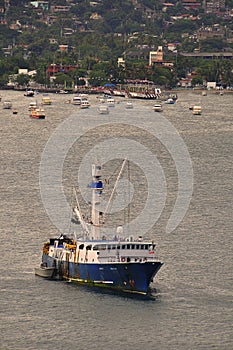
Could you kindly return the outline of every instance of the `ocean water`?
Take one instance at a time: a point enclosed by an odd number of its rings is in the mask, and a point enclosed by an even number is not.
[[[78,106],[65,103],[71,97],[67,95],[52,94],[53,104],[45,107],[46,120],[34,120],[29,118],[28,105],[33,100],[41,101],[41,93],[32,98],[24,97],[22,92],[1,91],[2,101],[10,99],[19,114],[13,115],[12,110],[4,110],[0,104],[1,150],[1,245],[0,288],[1,292],[0,315],[0,349],[26,350],[71,349],[188,350],[204,349],[229,350],[233,348],[233,280],[232,276],[233,258],[232,250],[233,166],[233,130],[232,113],[233,95],[209,93],[206,97],[197,92],[180,92],[178,101],[173,105],[164,105],[162,115],[152,111],[153,101],[133,101],[133,110],[126,110],[124,100],[119,98],[107,116],[97,114],[98,96],[90,96],[91,106],[89,110],[80,110]],[[125,191],[120,189],[114,203],[120,205],[120,210],[113,208],[109,216],[109,232],[117,225],[140,218],[135,228],[158,244],[157,253],[164,264],[152,283],[150,297],[138,297],[89,288],[59,281],[47,281],[34,275],[34,267],[39,265],[43,242],[57,234],[60,227],[66,226],[68,231],[80,229],[71,223],[64,197],[71,206],[73,202],[73,188],[78,184],[83,186],[83,193],[78,193],[83,209],[88,201],[86,184],[90,177],[86,164],[94,156],[104,163],[103,170],[106,175],[106,196],[110,194],[111,173],[120,167],[121,160],[126,152],[131,165],[127,170],[132,186],[124,178],[122,188],[129,187],[131,194],[131,208],[129,213]],[[183,183],[186,179],[186,185],[181,192],[181,197],[191,199],[179,204],[173,230],[167,230],[167,226]],[[188,106],[193,103],[202,104],[202,116],[193,116]],[[153,170],[156,176],[149,188]],[[76,176],[82,165],[83,172]],[[60,186],[63,192],[55,191]],[[177,220],[180,212],[183,219]]]

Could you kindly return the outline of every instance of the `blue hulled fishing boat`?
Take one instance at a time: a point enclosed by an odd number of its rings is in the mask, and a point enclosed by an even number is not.
[[[144,241],[140,236],[136,239],[132,236],[128,238],[123,238],[119,235],[121,230],[117,229],[113,239],[107,239],[101,235],[101,228],[104,224],[105,219],[104,214],[100,210],[100,202],[103,189],[102,174],[102,170],[100,164],[92,164],[92,181],[89,186],[92,192],[92,213],[89,222],[84,221],[84,217],[81,212],[79,204],[73,209],[75,219],[81,224],[84,234],[82,239],[78,239],[73,235],[63,234],[44,243],[42,255],[41,269],[43,273],[40,274],[40,268],[36,270],[36,274],[43,277],[45,268],[54,269],[50,278],[65,280],[72,282],[84,284],[91,286],[98,286],[105,287],[127,292],[143,294],[147,294],[151,282],[163,264],[156,257],[156,244],[152,241]]]

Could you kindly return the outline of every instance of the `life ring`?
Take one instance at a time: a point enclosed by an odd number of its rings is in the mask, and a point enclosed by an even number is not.
[[[121,262],[125,262],[125,258],[123,256],[121,259]]]

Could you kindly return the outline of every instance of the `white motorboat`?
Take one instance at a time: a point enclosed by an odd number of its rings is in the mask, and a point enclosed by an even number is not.
[[[114,107],[115,105],[115,99],[111,97],[106,99],[108,100],[106,101],[109,107]]]
[[[162,104],[158,103],[153,106],[153,110],[156,112],[162,112]]]
[[[193,115],[201,115],[202,111],[202,109],[200,105],[194,105],[192,111]]]
[[[109,113],[109,109],[108,106],[107,106],[103,104],[104,105],[100,105],[98,108],[98,112],[101,114],[108,114]]]
[[[11,109],[12,107],[12,102],[8,100],[7,100],[3,102],[3,109]]]
[[[88,99],[84,98],[86,99],[81,99],[80,107],[81,109],[85,109],[90,107],[90,103],[89,103]]]
[[[127,101],[126,104],[125,108],[128,109],[133,109],[133,103],[131,101]]]

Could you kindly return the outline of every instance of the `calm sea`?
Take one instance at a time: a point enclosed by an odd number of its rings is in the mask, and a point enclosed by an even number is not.
[[[193,193],[184,218],[172,232],[166,232],[166,226],[177,198],[179,179],[175,156],[176,150],[169,150],[157,137],[155,125],[162,116],[152,111],[153,101],[134,101],[134,110],[126,110],[124,101],[119,99],[107,117],[97,114],[97,96],[91,96],[91,106],[89,110],[80,110],[78,106],[64,103],[73,96],[52,94],[53,105],[45,107],[46,120],[33,120],[29,118],[28,105],[33,100],[41,101],[40,93],[33,98],[24,97],[22,92],[1,91],[2,100],[0,108],[1,148],[1,246],[0,285],[1,294],[0,311],[0,349],[28,350],[71,349],[188,350],[204,349],[229,350],[233,348],[233,253],[232,249],[233,205],[233,117],[232,113],[233,95],[229,94],[219,95],[214,93],[203,96],[196,92],[179,93],[179,98],[175,105],[164,105],[162,114],[175,128],[187,147],[193,170]],[[147,219],[153,223],[146,234],[158,243],[158,256],[165,263],[152,284],[152,289],[150,298],[134,297],[96,290],[63,282],[49,281],[34,276],[34,267],[40,263],[41,250],[43,242],[57,233],[57,229],[51,216],[47,214],[41,197],[40,172],[41,159],[47,143],[59,129],[55,153],[49,152],[50,160],[46,165],[50,173],[54,158],[62,152],[66,155],[63,164],[62,186],[68,202],[72,202],[72,189],[77,183],[77,172],[80,162],[89,154],[98,156],[103,163],[101,149],[107,141],[108,161],[104,170],[110,175],[111,170],[120,166],[116,148],[110,146],[112,141],[127,145],[126,139],[130,139],[132,148],[142,146],[138,153],[145,152],[144,162],[141,167],[132,163],[130,178],[134,182],[131,218],[138,217],[149,197],[146,193],[148,179],[144,172],[143,165],[151,162],[147,158],[147,150],[156,155],[161,184],[167,183],[157,195],[165,202],[157,220],[152,212]],[[201,104],[203,112],[201,116],[193,116],[188,106],[193,103]],[[2,102],[9,98],[19,113],[13,116],[12,110],[2,109]],[[126,219],[125,210],[109,216],[113,222]],[[174,136],[169,124],[164,130],[171,141]],[[60,201],[55,199],[52,210],[60,209]],[[95,130],[86,130],[85,126],[94,124]],[[128,127],[123,123],[128,115]],[[117,118],[119,125],[112,123]],[[100,124],[107,121],[108,127]],[[140,233],[144,228],[139,223]],[[155,209],[160,211],[159,202]],[[139,129],[138,122],[143,126]]]

